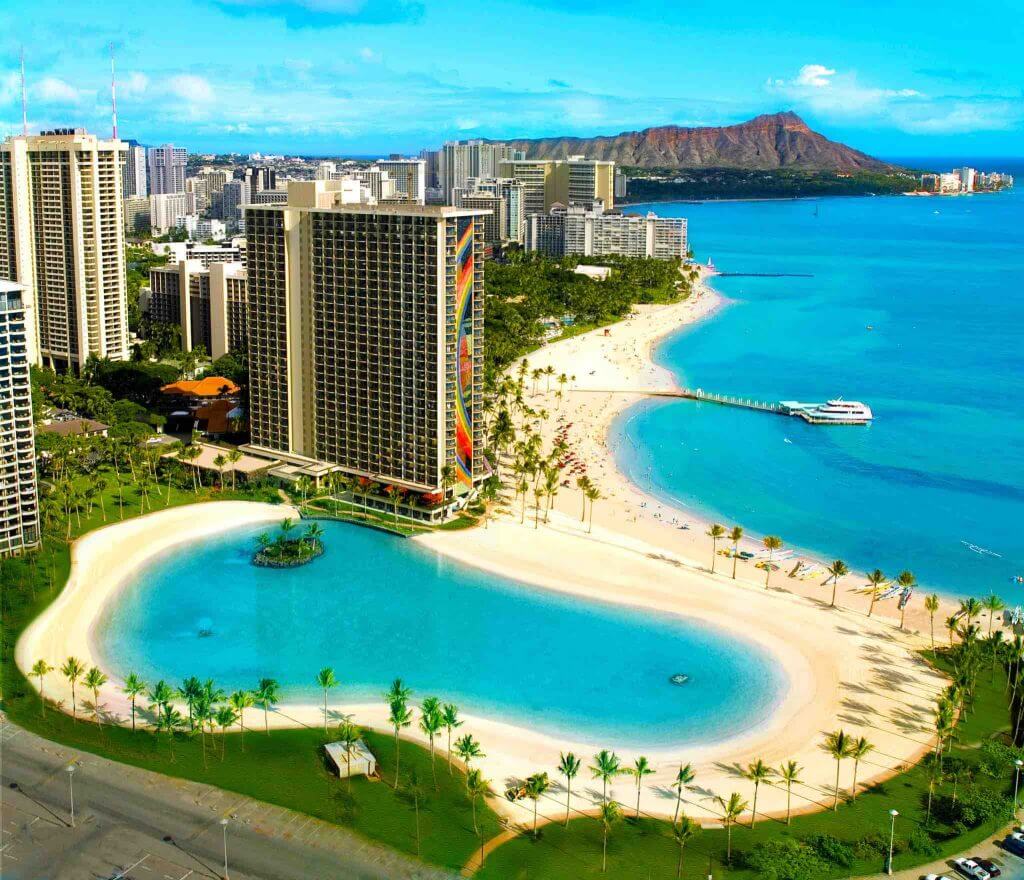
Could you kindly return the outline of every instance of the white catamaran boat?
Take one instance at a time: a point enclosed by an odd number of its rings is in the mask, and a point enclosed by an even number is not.
[[[813,424],[868,425],[873,419],[873,414],[869,406],[859,401],[846,401],[839,397],[824,404],[803,403],[795,401],[783,401],[780,406],[783,412],[800,417]]]

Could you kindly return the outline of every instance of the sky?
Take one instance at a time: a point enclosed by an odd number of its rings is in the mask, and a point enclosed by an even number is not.
[[[110,42],[117,58],[119,134],[149,144],[172,142],[192,150],[334,155],[408,154],[452,139],[611,134],[658,125],[723,125],[790,108],[828,137],[882,157],[1023,157],[1024,149],[1024,4],[1019,0],[984,0],[977,4],[921,0],[798,0],[776,5],[757,0],[653,0],[640,4],[608,0],[266,0],[164,0],[132,4],[79,0],[5,0],[0,5],[0,136],[21,131],[20,51],[25,52],[29,129],[77,125],[105,135],[110,132]]]

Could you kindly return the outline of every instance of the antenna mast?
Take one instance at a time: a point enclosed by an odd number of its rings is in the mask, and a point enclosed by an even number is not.
[[[115,141],[118,138],[116,95],[115,58],[114,57],[114,45],[111,41],[110,46],[111,76],[111,89],[112,111],[112,136]]]
[[[25,74],[24,47],[21,50],[20,66],[21,74],[21,90],[22,110],[23,136],[28,136],[27,113],[27,100]]]

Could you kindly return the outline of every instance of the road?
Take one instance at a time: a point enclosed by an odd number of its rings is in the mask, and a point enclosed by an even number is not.
[[[124,765],[47,741],[14,725],[0,713],[0,828],[0,875],[7,880],[180,880],[187,878],[221,878],[224,874],[224,833],[226,828],[230,880],[294,880],[298,878],[343,878],[347,880],[381,880],[386,877],[413,880],[450,880],[450,874],[422,865],[391,850],[366,841],[344,829],[307,816],[208,786]],[[70,783],[74,787],[75,826],[70,821]],[[69,783],[68,764],[74,764],[73,782]]]

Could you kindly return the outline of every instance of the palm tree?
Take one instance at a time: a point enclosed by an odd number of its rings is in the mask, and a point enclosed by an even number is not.
[[[772,568],[772,560],[774,552],[782,548],[783,544],[781,537],[768,535],[762,539],[763,546],[769,551],[769,556],[765,566],[766,570],[765,589],[769,588],[770,579]]]
[[[677,880],[681,878],[683,866],[684,849],[687,843],[701,831],[701,825],[684,815],[678,825],[673,822],[673,837],[679,848],[679,853],[676,876]]]
[[[839,795],[839,779],[842,760],[850,756],[851,750],[853,744],[850,736],[840,729],[827,735],[825,742],[825,749],[835,760],[837,765],[834,803],[834,811],[838,811]]]
[[[270,706],[278,701],[279,695],[279,685],[277,681],[271,678],[262,678],[253,694],[254,702],[261,706],[264,712],[265,718],[265,731],[269,736],[269,719],[268,715]]]
[[[738,545],[744,533],[743,527],[738,526],[734,526],[729,533],[728,538],[733,544],[733,556],[732,579],[736,579],[736,573],[738,558]]]
[[[61,668],[61,672],[67,679],[71,685],[73,708],[73,718],[77,720],[76,685],[78,681],[85,673],[86,669],[83,662],[72,656],[67,658]]]
[[[791,760],[779,766],[778,775],[783,782],[785,782],[787,790],[787,805],[786,824],[791,825],[791,801],[792,785],[801,783],[800,772],[802,768],[796,761]]]
[[[634,760],[634,766],[626,771],[636,778],[637,797],[636,806],[635,819],[639,820],[640,808],[641,788],[643,778],[654,773],[654,769],[650,765],[646,757],[640,756]]]
[[[897,577],[897,582],[903,589],[906,593],[906,600],[901,595],[901,614],[899,628],[903,630],[906,609],[909,602],[909,596],[917,582],[916,577],[908,570],[903,570]]]
[[[989,616],[987,636],[991,637],[992,633],[994,614],[1006,608],[1005,602],[997,595],[993,593],[982,600],[981,605],[983,609],[989,611]]]
[[[617,802],[613,801],[610,802],[606,801],[600,806],[599,817],[603,832],[602,867],[602,873],[606,872],[607,860],[607,846],[609,834],[612,828],[622,817],[621,810]]]
[[[177,690],[177,695],[185,700],[188,710],[189,729],[194,729],[194,708],[196,701],[202,692],[202,685],[199,679],[195,675],[185,679],[182,684]]]
[[[877,568],[868,575],[868,580],[871,599],[869,607],[868,617],[872,616],[874,606],[877,601],[882,586],[886,581],[886,577],[882,571]]]
[[[219,476],[219,487],[222,492],[224,488],[224,469],[228,462],[227,458],[224,454],[220,453],[213,458],[213,465],[217,468]]]
[[[861,736],[852,742],[849,749],[848,756],[854,759],[854,763],[853,780],[851,790],[851,799],[856,800],[857,776],[860,761],[866,757],[875,747],[865,737]]]
[[[838,579],[849,573],[849,568],[843,560],[838,559],[833,561],[827,569],[833,581],[833,592],[830,607],[835,607]]]
[[[754,763],[749,764],[745,774],[746,778],[752,781],[755,789],[752,808],[751,827],[753,827],[756,820],[756,808],[760,784],[768,782],[775,773],[774,769],[767,765],[759,758]]]
[[[958,617],[954,615],[946,618],[944,622],[944,626],[947,632],[950,648],[953,648],[953,637],[957,630],[958,626]]]
[[[717,552],[717,541],[726,535],[726,531],[722,525],[716,523],[711,525],[707,532],[707,536],[712,538],[713,544],[713,551],[711,567],[711,573],[715,573],[715,567]]]
[[[396,762],[394,787],[397,791],[399,778],[400,756],[400,730],[411,725],[412,713],[404,699],[399,698],[391,700],[389,708],[389,722],[393,728],[395,740],[395,754]]]
[[[452,744],[451,739],[453,730],[461,726],[464,722],[458,718],[458,708],[454,704],[446,703],[443,707],[441,713],[442,719],[442,723],[447,732],[447,749],[448,763],[450,775],[452,774]]]
[[[321,669],[317,676],[317,682],[319,687],[323,689],[324,697],[324,731],[327,732],[328,710],[327,705],[328,691],[338,686],[339,683],[332,668],[326,667]]]
[[[931,647],[934,658],[935,655],[935,637],[934,630],[935,614],[938,610],[940,605],[939,597],[934,593],[927,596],[924,603],[925,607],[929,614],[930,620],[930,633]]]
[[[589,485],[584,491],[585,496],[590,503],[590,508],[587,533],[590,534],[592,530],[593,510],[595,500],[600,500],[603,496],[597,487],[593,485]]]
[[[237,463],[242,459],[243,455],[239,449],[235,448],[228,452],[226,461],[232,465],[231,470],[232,481],[231,486],[232,490],[235,490],[236,486]]]
[[[968,626],[972,625],[974,618],[980,616],[983,610],[980,602],[975,597],[970,597],[960,602],[960,613],[966,618]]]
[[[240,742],[242,751],[244,751],[244,710],[254,705],[253,694],[246,690],[237,690],[230,695],[229,700],[229,705],[237,712],[240,731]]]
[[[435,738],[443,728],[444,724],[439,703],[436,698],[429,698],[430,702],[424,699],[419,725],[420,729],[428,738],[432,773],[435,791],[437,788],[435,757]]]
[[[158,731],[166,731],[168,735],[168,741],[171,761],[174,762],[173,740],[174,734],[177,728],[183,723],[183,719],[179,711],[169,704],[163,704],[156,721],[156,727]]]
[[[677,821],[680,814],[683,790],[694,781],[696,774],[690,763],[685,764],[681,764],[675,780],[674,786],[677,792],[677,798],[673,822]]]
[[[395,678],[388,691],[384,696],[385,702],[390,703],[396,701],[408,701],[412,694],[412,689],[406,686],[401,678]]]
[[[97,667],[93,666],[84,677],[83,683],[93,694],[94,699],[93,704],[93,712],[94,720],[99,724],[99,690],[108,680],[106,675]]]
[[[467,734],[456,741],[454,748],[455,752],[464,762],[468,770],[471,760],[486,757],[482,751],[479,742],[475,740],[471,734]]]
[[[214,717],[217,725],[221,728],[222,734],[222,740],[221,759],[223,762],[226,752],[226,731],[233,725],[237,719],[237,713],[231,705],[224,705],[218,708]]]
[[[31,668],[31,674],[37,677],[39,681],[39,685],[41,705],[41,714],[45,714],[45,709],[44,678],[49,672],[53,671],[53,667],[44,660],[39,658]]]
[[[570,813],[571,789],[572,781],[578,774],[581,767],[581,761],[571,752],[567,753],[561,753],[558,770],[560,774],[566,778],[566,789],[567,793],[566,806],[566,812],[564,825],[567,827]]]
[[[739,793],[734,792],[730,795],[728,801],[718,796],[716,799],[723,811],[723,820],[727,833],[727,863],[731,865],[731,832],[733,826],[747,807],[747,802],[743,799]]]
[[[609,781],[622,772],[620,760],[616,753],[603,750],[594,757],[595,763],[589,767],[593,778],[601,780],[603,786],[602,801],[607,803],[607,790]]]
[[[489,784],[482,776],[480,769],[472,769],[467,771],[466,782],[467,793],[471,801],[474,833],[479,836],[480,832],[478,826],[477,819],[476,806],[477,800],[481,797],[486,797],[490,792]]]
[[[348,787],[351,788],[351,758],[362,735],[362,731],[356,725],[351,722],[346,720],[339,724],[338,733],[339,738],[338,741],[342,744],[346,760]]]
[[[537,837],[538,809],[539,798],[543,796],[550,788],[550,781],[546,772],[540,772],[534,774],[527,778],[524,790],[525,796],[533,801],[533,836]]]
[[[152,708],[156,708],[158,716],[165,706],[169,705],[174,696],[174,692],[168,684],[163,680],[159,680],[152,688],[147,695]]]

